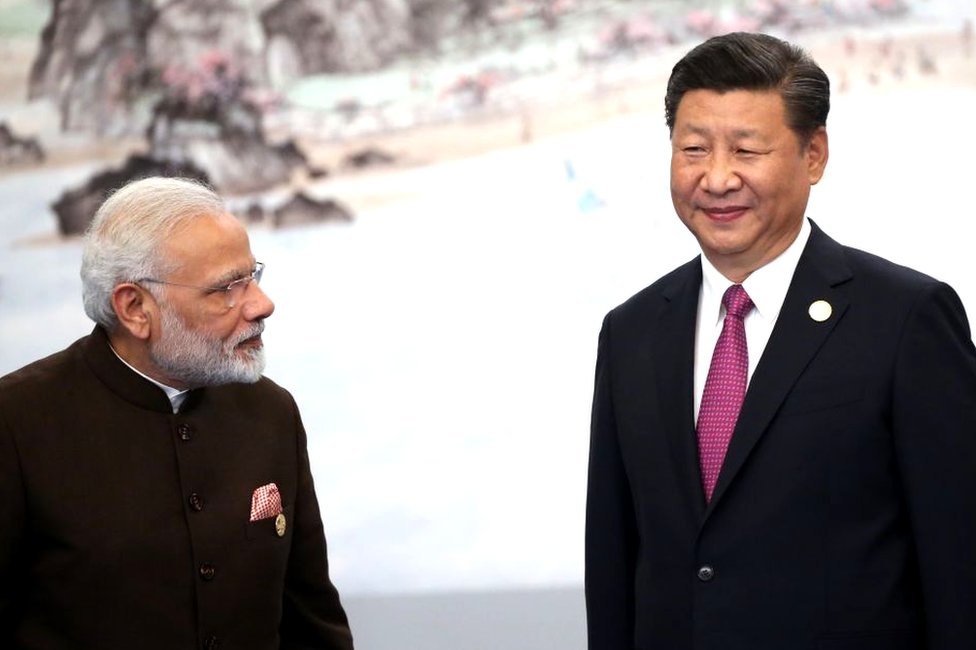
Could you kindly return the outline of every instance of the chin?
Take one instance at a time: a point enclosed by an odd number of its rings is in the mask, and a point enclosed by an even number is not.
[[[702,249],[716,255],[737,255],[749,249],[749,241],[743,241],[742,236],[737,236],[733,233],[706,233],[698,238],[699,243]]]
[[[219,368],[214,368],[213,372],[215,379],[214,384],[238,383],[255,383],[261,379],[266,363],[263,348],[259,347],[250,347],[248,348],[237,348],[233,355],[227,356]]]
[[[263,347],[250,350],[247,358],[244,363],[247,367],[248,375],[247,383],[254,383],[261,379],[266,363]]]

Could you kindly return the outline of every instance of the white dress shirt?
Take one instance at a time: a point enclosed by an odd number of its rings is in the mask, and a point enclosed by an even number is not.
[[[800,257],[810,235],[811,227],[808,221],[804,219],[799,233],[793,243],[775,259],[752,273],[741,284],[756,306],[744,318],[748,355],[748,382],[757,366],[775,325]],[[701,258],[703,277],[699,298],[696,332],[694,378],[694,415],[697,422],[704,387],[715,346],[722,329],[726,310],[722,302],[723,293],[734,283],[723,276],[702,254]]]

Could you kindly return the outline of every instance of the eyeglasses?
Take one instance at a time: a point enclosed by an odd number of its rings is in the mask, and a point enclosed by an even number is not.
[[[144,282],[199,289],[212,294],[222,293],[225,297],[225,302],[228,309],[233,308],[242,298],[248,286],[252,281],[259,285],[265,266],[262,262],[256,262],[255,267],[249,274],[221,286],[208,286],[191,285],[171,282],[150,278],[144,278],[139,281]]]

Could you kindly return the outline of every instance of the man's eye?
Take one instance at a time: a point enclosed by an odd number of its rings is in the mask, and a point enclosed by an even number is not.
[[[227,292],[233,291],[232,290],[245,287],[252,279],[250,275],[239,278],[231,282],[223,288]]]
[[[704,147],[698,146],[688,146],[684,147],[683,151],[688,154],[693,155],[702,155],[705,151]]]
[[[231,291],[240,281],[238,279],[227,284],[219,286],[212,287],[209,289],[209,293],[227,293]]]

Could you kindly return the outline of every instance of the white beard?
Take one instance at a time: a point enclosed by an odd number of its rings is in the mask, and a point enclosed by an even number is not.
[[[264,324],[261,320],[229,342],[222,342],[189,329],[181,318],[167,306],[161,305],[162,337],[150,347],[149,354],[152,362],[169,376],[186,384],[191,388],[236,383],[253,383],[259,380],[266,365],[263,347],[238,350],[236,346],[243,341],[263,332]]]

